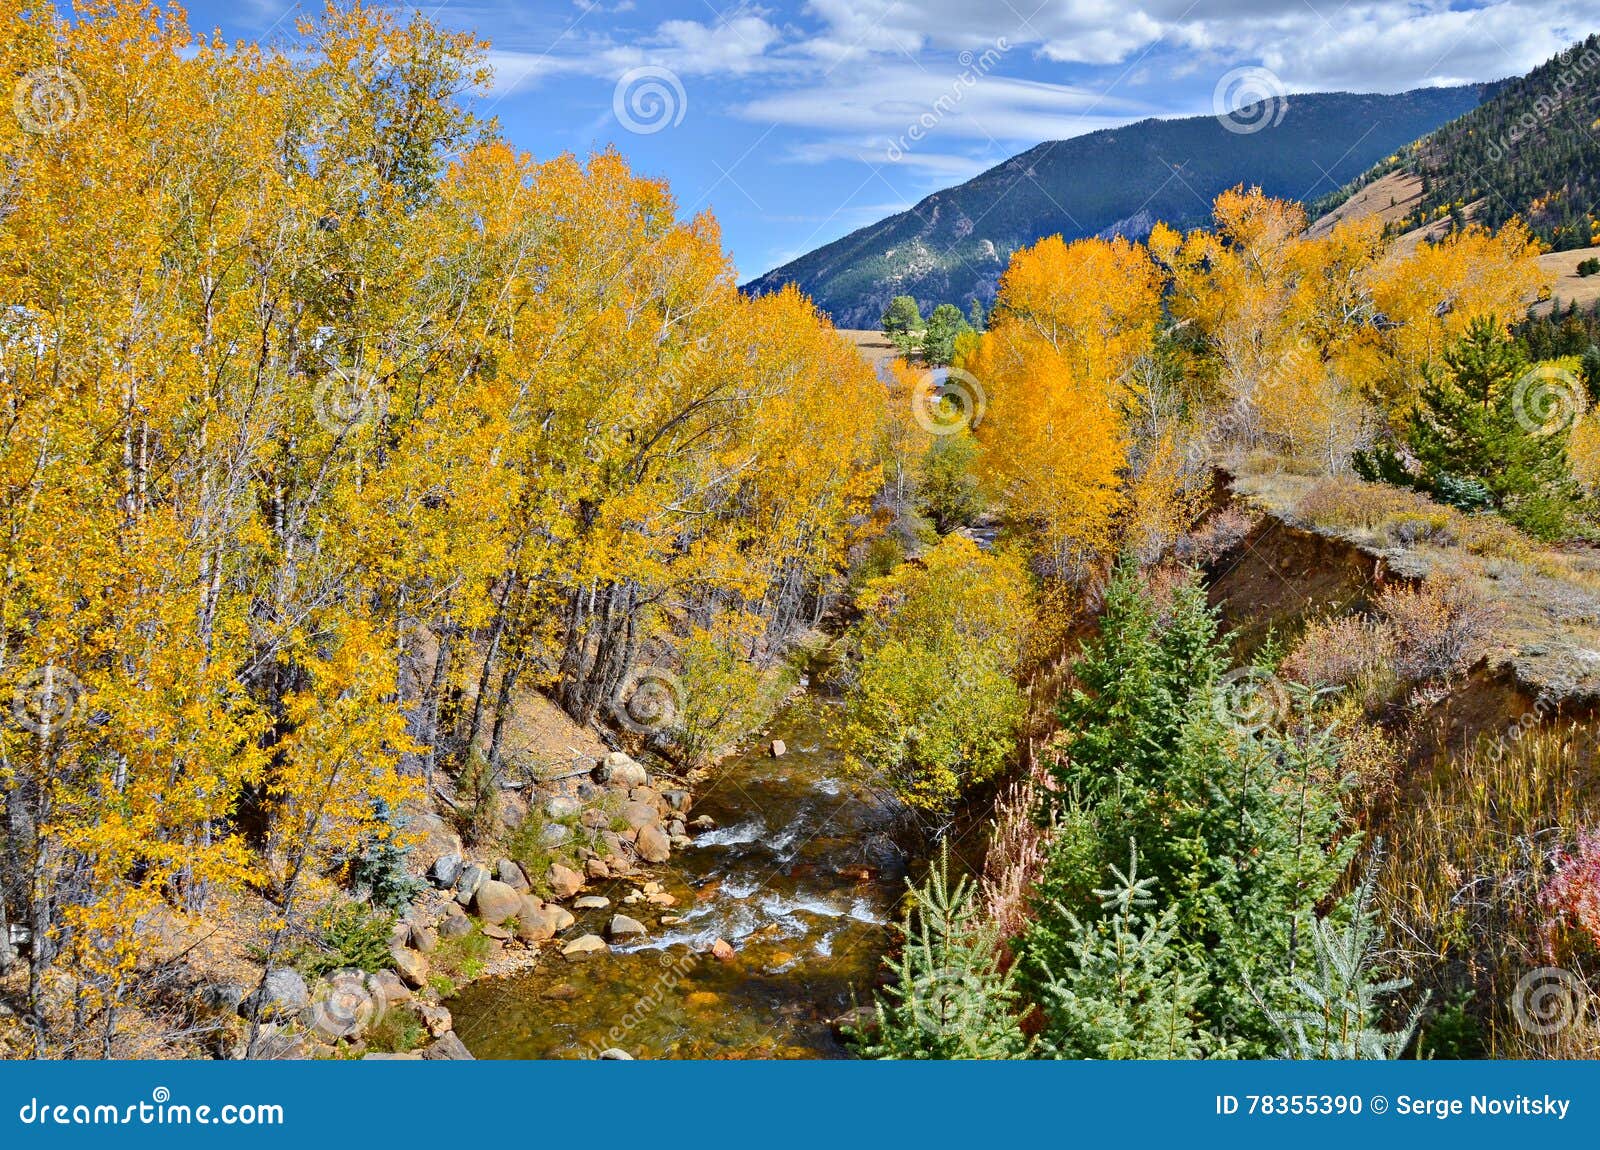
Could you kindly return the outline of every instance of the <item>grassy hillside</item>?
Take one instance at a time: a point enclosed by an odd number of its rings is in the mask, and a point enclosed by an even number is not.
[[[1596,204],[1600,191],[1600,37],[1591,36],[1524,76],[1498,84],[1481,105],[1372,168],[1349,186],[1315,204],[1318,211],[1333,212],[1398,172],[1416,184],[1416,197],[1390,225],[1395,232],[1444,228],[1468,219],[1496,227],[1516,215],[1556,250],[1582,248],[1596,239]]]
[[[1071,238],[1108,232],[1141,238],[1158,219],[1184,227],[1204,222],[1215,194],[1239,183],[1259,185],[1271,195],[1303,200],[1327,191],[1478,103],[1479,88],[1460,87],[1387,95],[1328,94],[1292,96],[1279,123],[1256,133],[1231,132],[1212,116],[1154,120],[1040,145],[956,187],[930,195],[912,209],[855,232],[751,281],[745,290],[762,295],[793,281],[844,327],[874,328],[888,299],[899,293],[915,294],[924,310],[940,302],[992,301],[999,274],[1013,251],[1055,232]]]

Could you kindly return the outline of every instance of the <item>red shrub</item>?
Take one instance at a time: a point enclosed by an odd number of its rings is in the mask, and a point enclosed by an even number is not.
[[[1552,920],[1546,925],[1547,947],[1555,959],[1561,937],[1576,931],[1589,946],[1600,948],[1600,831],[1581,831],[1573,851],[1559,851],[1554,860],[1556,870],[1539,892],[1540,907]]]

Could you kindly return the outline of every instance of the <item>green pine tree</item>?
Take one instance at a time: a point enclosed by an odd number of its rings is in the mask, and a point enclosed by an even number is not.
[[[955,304],[941,303],[933,311],[927,321],[922,344],[923,357],[927,363],[939,366],[947,366],[952,359],[956,338],[963,332],[969,330],[966,320]]]
[[[1590,344],[1583,353],[1580,362],[1581,376],[1591,407],[1600,406],[1600,346]]]
[[[1040,1001],[1045,1021],[1038,1048],[1047,1056],[1069,1059],[1189,1059],[1226,1053],[1220,1041],[1200,1028],[1198,1005],[1203,989],[1201,972],[1173,942],[1177,929],[1172,909],[1156,913],[1153,878],[1138,876],[1138,846],[1131,843],[1128,869],[1108,868],[1115,881],[1109,889],[1095,890],[1103,917],[1086,923],[1066,907],[1056,906],[1063,930],[1046,945],[1038,939],[1037,960],[1045,967]]]
[[[1341,928],[1329,919],[1306,915],[1315,961],[1311,973],[1290,978],[1288,1000],[1280,1008],[1264,1007],[1283,1037],[1283,1057],[1294,1059],[1394,1059],[1401,1056],[1415,1035],[1426,1003],[1426,995],[1409,1013],[1404,1024],[1390,1031],[1380,1025],[1385,1010],[1380,1000],[1410,987],[1409,979],[1374,981],[1371,969],[1374,961],[1377,930],[1372,909],[1375,863],[1348,903],[1348,922]]]
[[[881,329],[903,355],[908,354],[917,347],[924,324],[916,299],[909,295],[899,295],[892,298],[881,318]]]
[[[1339,799],[1338,743],[1333,733],[1303,720],[1311,702],[1302,696],[1291,712],[1267,723],[1281,687],[1257,670],[1242,682],[1259,683],[1263,698],[1240,699],[1238,683],[1224,683],[1216,618],[1197,579],[1180,588],[1159,611],[1130,568],[1113,577],[1097,636],[1075,668],[1078,685],[1061,706],[1064,727],[1070,732],[1046,815],[1056,824],[1036,903],[1037,920],[1022,942],[1025,991],[1043,1002],[1050,972],[1061,969],[1061,939],[1074,935],[1068,914],[1090,923],[1105,917],[1092,885],[1137,840],[1144,874],[1158,884],[1171,915],[1172,941],[1202,985],[1198,1004],[1203,1030],[1229,1037],[1244,1053],[1265,1056],[1276,1046],[1276,1032],[1249,986],[1275,996],[1298,963],[1310,961],[1310,941],[1292,927],[1297,917],[1331,894],[1355,847]]]
[[[1406,429],[1407,444],[1421,466],[1421,482],[1442,499],[1471,507],[1487,490],[1489,502],[1512,521],[1543,538],[1561,534],[1575,496],[1567,459],[1570,398],[1552,394],[1560,385],[1523,382],[1529,367],[1518,344],[1503,333],[1493,316],[1474,321],[1465,333],[1446,348],[1439,362],[1425,368],[1425,383]],[[1543,410],[1554,399],[1551,411]]]
[[[913,904],[903,923],[905,942],[896,964],[896,982],[876,996],[876,1028],[852,1033],[863,1057],[902,1059],[1005,1059],[1025,1057],[1029,1049],[1016,1014],[1019,996],[1013,985],[1015,970],[1002,973],[999,966],[1002,941],[992,923],[987,920],[965,876],[951,886],[947,843],[923,887],[910,887]]]

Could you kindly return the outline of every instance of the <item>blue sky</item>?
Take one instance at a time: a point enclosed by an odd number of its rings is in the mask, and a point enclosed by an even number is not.
[[[1044,0],[607,0],[448,0],[422,9],[441,24],[475,31],[493,42],[494,88],[476,98],[514,144],[540,157],[617,145],[641,172],[667,177],[684,211],[713,210],[743,281],[1035,145],[1152,116],[1207,114],[1255,99],[1319,90],[1392,91],[1497,78],[1526,70],[1600,25],[1600,10],[1578,0],[1345,0]],[[196,0],[189,9],[193,27],[251,39],[284,37],[296,10],[281,0]]]

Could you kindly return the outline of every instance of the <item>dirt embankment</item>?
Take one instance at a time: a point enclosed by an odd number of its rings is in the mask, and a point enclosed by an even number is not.
[[[1495,607],[1494,633],[1486,656],[1445,691],[1422,701],[1420,719],[1434,731],[1433,749],[1463,751],[1480,737],[1500,735],[1514,727],[1600,719],[1600,562],[1591,551],[1536,550],[1522,558],[1477,555],[1459,545],[1435,541],[1404,544],[1387,537],[1379,522],[1369,528],[1319,525],[1300,511],[1318,480],[1290,475],[1241,476],[1229,481],[1231,499],[1260,517],[1248,536],[1210,567],[1210,594],[1234,640],[1236,655],[1244,659],[1270,637],[1291,641],[1311,619],[1369,611],[1384,587],[1438,577],[1466,582]]]

